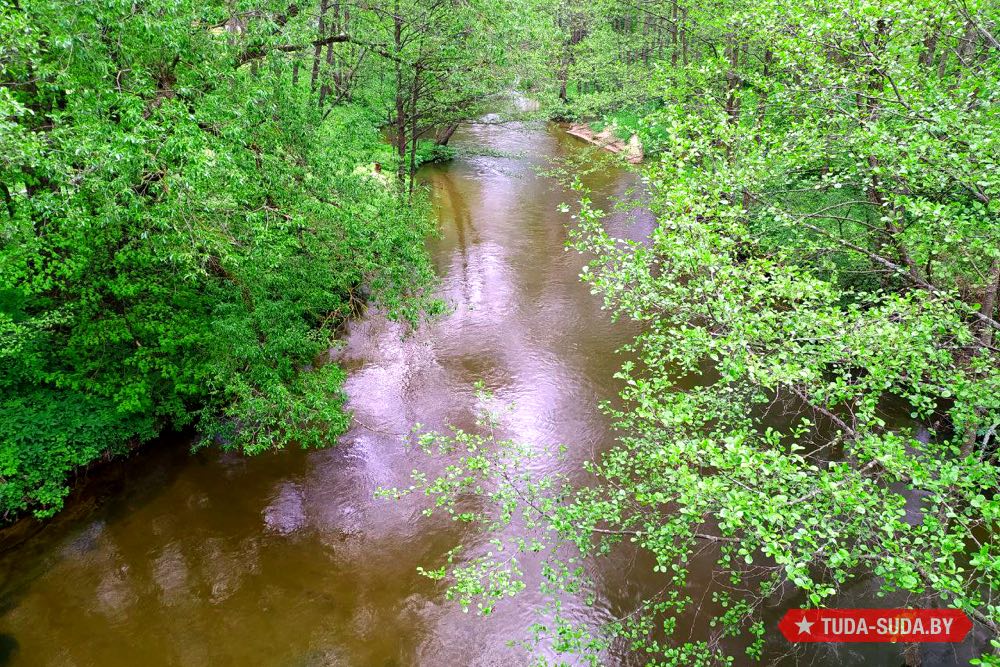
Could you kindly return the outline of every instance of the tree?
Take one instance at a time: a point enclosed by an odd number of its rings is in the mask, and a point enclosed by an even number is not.
[[[1000,74],[996,6],[877,0],[846,9],[783,1],[754,5],[703,3],[682,13],[690,47],[654,81],[661,103],[644,118],[647,137],[659,137],[660,158],[644,169],[647,201],[659,224],[646,244],[613,238],[582,188],[573,246],[595,258],[582,274],[614,314],[643,324],[633,347],[637,358],[622,369],[626,409],[610,410],[623,434],[617,446],[592,464],[592,483],[575,487],[559,477],[531,478],[521,460],[531,448],[464,433],[427,435],[423,442],[456,458],[448,476],[415,483],[449,510],[478,489],[494,501],[487,511],[457,515],[495,530],[517,516],[538,529],[538,540],[519,538],[502,544],[505,551],[549,550],[548,572],[573,573],[577,561],[638,548],[651,554],[666,588],[606,628],[608,634],[563,647],[599,651],[610,636],[626,640],[657,664],[713,664],[734,659],[725,637],[740,636],[749,658],[768,656],[762,605],[792,587],[803,606],[838,605],[850,581],[873,576],[882,593],[918,606],[946,605],[964,609],[994,640],[982,664],[1000,664],[1000,623],[996,431],[1000,421],[996,296],[1000,247],[996,80]],[[433,572],[451,578],[453,595],[468,603],[481,598],[486,610],[522,585],[511,561],[472,557]],[[713,632],[696,642],[672,631],[696,603],[685,594],[692,560],[707,547],[715,564]],[[579,590],[581,573],[549,582],[565,592]],[[587,636],[557,618],[558,638]],[[693,389],[679,391],[690,377],[701,378]]]
[[[440,0],[394,0],[378,3],[366,3],[358,9],[363,13],[355,21],[363,21],[371,38],[366,43],[376,56],[388,62],[394,75],[381,79],[379,88],[387,102],[393,143],[397,152],[397,176],[412,195],[414,173],[418,164],[418,143],[426,137],[441,146],[446,145],[460,122],[481,116],[498,96],[513,86],[515,70],[510,66],[514,62],[505,46],[518,34],[517,4],[481,0],[461,2],[444,2]]]
[[[8,519],[29,508],[46,515],[59,508],[73,474],[90,463],[126,453],[166,429],[197,425],[203,441],[252,453],[289,444],[313,446],[331,442],[347,423],[340,386],[344,374],[332,364],[303,373],[328,346],[338,326],[367,302],[415,320],[432,273],[422,243],[431,221],[421,199],[408,203],[356,167],[384,154],[372,109],[347,105],[325,118],[290,70],[298,54],[340,43],[340,34],[316,36],[308,22],[314,8],[267,1],[236,14],[226,2],[91,2],[70,7],[46,0],[0,2],[0,180],[3,202],[0,224],[0,511]]]

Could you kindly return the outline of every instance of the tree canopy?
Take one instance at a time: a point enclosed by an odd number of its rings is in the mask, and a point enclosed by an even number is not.
[[[449,596],[484,613],[525,587],[517,553],[544,553],[544,593],[554,599],[587,590],[587,561],[639,549],[663,577],[663,590],[601,629],[582,627],[557,612],[549,633],[556,651],[598,660],[611,642],[623,642],[655,665],[736,664],[773,656],[763,620],[765,605],[790,592],[797,605],[826,606],[849,600],[848,585],[864,577],[898,604],[952,606],[967,612],[992,643],[979,664],[1000,664],[997,439],[1000,417],[997,302],[1000,291],[1000,7],[989,0],[863,0],[844,6],[809,1],[527,0],[226,1],[0,0],[0,510],[6,518],[57,511],[76,472],[151,440],[166,429],[194,428],[200,442],[255,453],[282,447],[328,445],[347,427],[340,368],[321,360],[343,322],[368,304],[415,323],[437,307],[424,239],[434,228],[427,200],[414,178],[420,163],[445,157],[456,126],[496,108],[512,91],[532,96],[550,118],[580,122],[643,142],[642,193],[626,195],[618,206],[649,210],[658,222],[649,238],[637,243],[613,236],[578,175],[593,165],[572,163],[562,172],[578,191],[570,244],[588,258],[582,274],[611,315],[642,324],[621,378],[623,406],[604,406],[618,424],[620,440],[589,466],[589,483],[530,475],[531,445],[478,432],[427,433],[422,445],[454,459],[445,476],[433,480],[418,471],[413,486],[460,520],[481,523],[511,557],[455,556],[426,575],[450,581]],[[691,600],[692,561],[710,558],[712,604]],[[696,612],[709,617],[705,638],[678,633],[678,617]],[[477,493],[492,501],[467,512],[464,501]],[[514,520],[533,532],[531,538],[503,530]]]
[[[423,242],[434,228],[425,194],[414,189],[414,172],[422,162],[449,156],[447,144],[460,121],[476,117],[525,77],[544,30],[532,28],[533,4],[445,0],[188,2],[96,0],[68,5],[50,0],[3,0],[0,4],[0,396],[0,513],[9,520],[29,509],[46,516],[60,507],[71,477],[91,463],[126,453],[166,429],[197,428],[199,440],[253,453],[290,444],[331,444],[347,424],[339,388],[343,375],[334,365],[316,364],[343,322],[369,304],[414,322],[436,305],[429,296],[433,278]]]
[[[628,547],[648,552],[666,587],[596,635],[565,618],[551,631],[556,649],[599,655],[608,642],[621,641],[650,655],[650,665],[733,664],[768,655],[763,607],[792,589],[803,606],[850,606],[849,583],[874,577],[881,595],[912,605],[962,608],[995,642],[1000,622],[996,432],[1000,419],[996,305],[1000,279],[998,104],[1000,65],[996,4],[876,0],[844,6],[782,1],[762,3],[560,3],[565,49],[553,69],[565,115],[593,119],[642,136],[653,157],[642,169],[645,195],[618,204],[651,210],[658,225],[645,243],[615,238],[579,180],[572,246],[594,258],[582,273],[613,315],[643,324],[623,370],[625,408],[607,408],[620,426],[619,443],[592,464],[590,482],[579,487],[560,477],[534,478],[522,470],[532,447],[464,433],[426,434],[423,443],[455,457],[455,468],[439,480],[418,477],[415,486],[451,509],[478,489],[496,502],[481,513],[455,514],[496,531],[506,552],[547,550],[552,595],[577,592],[586,578],[578,563],[592,557],[622,558]],[[471,556],[434,574],[453,577],[452,595],[485,611],[523,587],[516,559]],[[707,552],[714,561],[713,604],[704,607],[688,593],[693,561]],[[691,640],[677,618],[699,610],[713,621],[707,639]],[[518,517],[537,529],[538,539],[505,538],[503,526]],[[997,665],[993,652],[979,659]],[[694,376],[696,388],[680,390]]]

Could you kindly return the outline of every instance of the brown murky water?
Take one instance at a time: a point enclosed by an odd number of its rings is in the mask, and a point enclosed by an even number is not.
[[[440,218],[442,237],[429,242],[451,312],[408,336],[403,327],[374,314],[349,327],[346,348],[335,354],[351,372],[347,387],[358,424],[332,449],[248,458],[209,451],[190,456],[183,445],[141,455],[63,516],[1,558],[0,659],[15,665],[504,665],[525,663],[524,653],[506,646],[538,619],[525,605],[506,605],[496,617],[481,622],[442,599],[442,587],[416,574],[416,565],[435,565],[456,540],[484,540],[448,522],[422,519],[417,503],[394,503],[372,499],[378,486],[406,484],[410,470],[427,462],[420,453],[407,452],[400,442],[416,421],[431,427],[471,424],[476,408],[474,382],[482,379],[498,400],[513,404],[504,426],[521,438],[542,445],[567,444],[573,453],[560,464],[572,467],[610,443],[608,424],[595,406],[617,394],[611,376],[622,360],[614,351],[633,334],[626,325],[612,325],[578,277],[582,259],[565,249],[565,219],[556,206],[572,196],[532,170],[549,159],[583,147],[556,127],[479,125],[463,131],[454,142],[519,155],[511,157],[467,157],[425,170]],[[615,169],[588,178],[598,193],[621,194],[635,178]],[[643,234],[623,219],[623,231]],[[601,606],[581,613],[602,615]]]
[[[493,618],[477,619],[444,600],[442,586],[417,574],[417,565],[437,566],[445,551],[460,541],[474,552],[487,538],[444,519],[421,517],[419,500],[394,503],[372,498],[377,487],[407,484],[411,469],[429,466],[426,457],[401,445],[413,425],[470,427],[478,406],[474,383],[481,379],[500,402],[513,406],[502,422],[506,434],[541,447],[568,446],[567,458],[543,463],[572,471],[614,442],[597,404],[618,394],[612,376],[624,359],[614,352],[636,333],[626,324],[613,324],[578,278],[583,258],[564,250],[566,218],[556,208],[573,196],[533,169],[583,147],[554,125],[474,125],[455,137],[456,145],[507,152],[509,157],[466,157],[422,172],[433,193],[443,235],[429,243],[451,312],[412,333],[374,313],[350,326],[345,347],[332,355],[351,371],[347,387],[357,422],[335,449],[289,452],[249,458],[209,450],[190,455],[183,437],[173,447],[157,446],[91,481],[63,515],[42,527],[20,525],[8,539],[27,529],[35,533],[0,555],[0,665],[147,666],[171,665],[364,666],[524,665],[529,656],[507,642],[523,639],[537,618],[531,596],[501,604]],[[594,627],[661,587],[649,564],[631,557],[600,562],[592,573],[599,587],[597,604],[567,608],[568,615]],[[859,652],[826,649],[800,657],[807,664],[899,664],[895,648],[868,647]],[[620,195],[636,184],[634,176],[610,167],[586,177],[598,198]],[[611,219],[617,234],[640,239],[649,232],[649,220]],[[703,597],[709,576],[695,565],[691,595]],[[608,665],[642,664],[622,649],[606,656]],[[767,653],[776,658],[789,649],[774,630]],[[793,598],[767,614],[771,628]]]

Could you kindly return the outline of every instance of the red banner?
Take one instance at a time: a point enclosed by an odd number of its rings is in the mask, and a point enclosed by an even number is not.
[[[961,642],[972,627],[972,623],[963,611],[953,609],[799,609],[788,611],[779,623],[779,629],[790,642]]]

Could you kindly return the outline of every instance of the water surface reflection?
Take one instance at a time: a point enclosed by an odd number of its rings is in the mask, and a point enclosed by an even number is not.
[[[608,422],[595,406],[618,393],[611,376],[622,361],[614,351],[635,333],[625,324],[613,325],[578,277],[583,259],[563,249],[567,234],[557,205],[573,197],[533,168],[582,147],[555,126],[472,126],[454,138],[459,145],[484,147],[513,156],[467,157],[425,170],[441,223],[441,237],[429,242],[450,313],[413,333],[375,313],[351,325],[336,358],[350,370],[347,388],[358,421],[335,449],[308,452],[292,451],[252,458],[209,451],[188,455],[182,442],[139,456],[84,495],[67,513],[1,557],[2,593],[0,656],[13,665],[523,665],[525,654],[506,645],[538,619],[526,604],[504,604],[494,618],[478,622],[443,600],[441,586],[416,574],[417,564],[434,564],[459,539],[474,547],[484,539],[444,520],[420,518],[418,502],[389,503],[372,499],[379,485],[400,485],[424,459],[400,446],[413,424],[471,426],[476,408],[474,382],[481,379],[511,410],[504,423],[510,434],[544,447],[567,444],[571,455],[556,464],[570,470],[612,442]],[[598,193],[622,193],[634,177],[610,168],[587,178]],[[606,604],[571,611],[596,623],[608,613]],[[641,238],[643,224],[621,218],[622,231]]]

